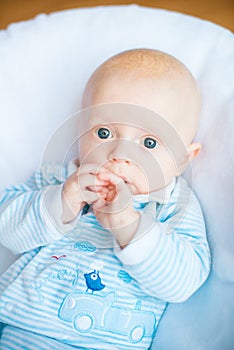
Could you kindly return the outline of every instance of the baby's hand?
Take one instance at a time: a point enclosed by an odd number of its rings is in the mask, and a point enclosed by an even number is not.
[[[62,204],[63,210],[62,219],[63,223],[67,223],[73,221],[83,207],[86,203],[91,204],[96,203],[97,207],[101,207],[106,204],[102,197],[105,197],[105,193],[108,191],[105,186],[108,182],[97,177],[99,165],[95,164],[85,164],[80,166],[78,170],[69,177],[64,184],[62,194]]]
[[[132,195],[130,190],[128,186],[121,178],[117,176],[109,170],[101,172],[97,175],[98,179],[109,182],[105,185],[101,186],[100,190],[102,194],[104,201],[97,201],[93,203],[93,208],[95,216],[102,225],[104,227],[113,233],[120,246],[123,248],[128,244],[133,237],[136,231],[139,224],[140,218],[140,214],[134,210],[132,200]],[[105,188],[105,191],[102,190]]]

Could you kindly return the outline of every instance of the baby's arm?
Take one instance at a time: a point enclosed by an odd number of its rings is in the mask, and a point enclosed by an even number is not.
[[[94,174],[97,166],[93,164],[87,164],[72,175],[66,181],[65,169],[58,166],[50,167],[48,166],[37,172],[25,183],[17,186],[12,186],[4,191],[0,197],[0,243],[16,254],[22,253],[45,245],[53,241],[61,239],[63,234],[73,229],[76,222],[70,222],[79,219],[79,214],[86,203],[90,203],[97,202],[97,206],[103,204],[98,191],[98,186],[99,182],[103,185],[105,181],[98,180]],[[85,189],[89,184],[94,186],[96,193]]]
[[[141,218],[141,222],[135,237],[123,251],[116,244],[115,251],[116,255],[122,262],[127,271],[139,282],[142,287],[148,294],[169,302],[181,302],[187,299],[200,287],[207,277],[210,269],[210,255],[206,235],[204,222],[200,207],[196,197],[192,194],[186,213],[177,212],[178,206],[174,205],[174,208],[167,208],[169,214],[164,222],[155,222],[152,218],[151,214],[142,213]],[[167,233],[168,222],[172,219],[175,213],[174,222],[175,228],[171,233]]]
[[[30,177],[30,179],[25,183],[7,188],[0,196],[0,243],[2,244],[16,254],[25,252],[36,248],[46,244],[51,241],[61,238],[61,233],[53,223],[44,205],[44,198],[46,193],[49,188],[53,188],[54,193],[59,193],[62,183],[56,176],[53,176],[55,170],[54,167],[52,173],[49,174],[47,170],[38,171]]]

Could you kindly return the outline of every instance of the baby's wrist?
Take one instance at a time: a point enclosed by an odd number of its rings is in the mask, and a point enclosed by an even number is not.
[[[124,217],[126,218],[122,220],[121,221],[118,226],[110,230],[115,237],[116,240],[121,248],[122,249],[124,249],[129,243],[133,238],[135,234],[137,231],[140,221],[140,213],[135,211],[129,216],[130,215]]]
[[[64,225],[65,224],[72,222],[77,216],[81,210],[84,206],[85,203],[83,203],[72,205],[65,196],[63,192],[62,195],[62,214],[61,219]]]

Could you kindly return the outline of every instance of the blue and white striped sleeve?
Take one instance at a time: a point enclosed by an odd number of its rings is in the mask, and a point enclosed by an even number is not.
[[[27,182],[16,186],[12,186],[6,189],[0,196],[0,243],[16,254],[22,253],[45,245],[53,241],[61,239],[64,232],[62,225],[59,221],[59,217],[62,212],[61,193],[64,179],[63,176],[55,176],[55,167],[50,172],[47,168],[36,172]],[[70,225],[64,225],[65,231],[70,229]],[[61,171],[58,175],[61,175]]]
[[[168,302],[182,302],[188,299],[205,281],[210,271],[210,253],[206,235],[205,225],[201,209],[196,197],[191,191],[189,201],[183,203],[183,194],[181,204],[178,197],[178,192],[176,190],[171,202],[166,206],[159,221],[155,221],[149,213],[143,211],[141,218],[141,222],[134,238],[127,247],[122,250],[117,246],[115,248],[115,254],[120,259],[127,270],[138,282],[147,293]]]

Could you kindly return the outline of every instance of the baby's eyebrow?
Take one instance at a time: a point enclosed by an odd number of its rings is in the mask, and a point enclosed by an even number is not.
[[[162,142],[159,136],[155,134],[155,132],[143,127],[140,125],[135,125],[131,123],[125,123],[121,121],[111,121],[107,120],[108,118],[109,117],[105,118],[105,116],[91,116],[89,122],[89,128],[90,130],[96,127],[101,127],[101,126],[113,128],[114,129],[116,125],[118,125],[130,127],[134,129],[139,129],[138,136],[137,134],[138,137],[143,136],[151,137],[156,139],[158,142],[162,144]]]
[[[139,136],[141,135],[147,137],[151,137],[156,139],[159,140],[159,139],[158,135],[154,134],[156,133],[154,132],[153,131],[146,128],[141,127],[143,126],[139,126],[129,125],[132,126],[134,128],[138,129],[139,133],[138,131]]]
[[[94,116],[96,117],[90,117],[89,120],[89,124],[91,127],[101,125],[110,125],[111,123],[107,121],[104,120],[106,119],[102,117],[98,117]]]

